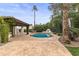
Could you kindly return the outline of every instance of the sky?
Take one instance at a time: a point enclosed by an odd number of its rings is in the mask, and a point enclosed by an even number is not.
[[[49,4],[47,3],[0,3],[0,16],[14,16],[14,17],[23,21],[30,24],[33,24],[34,18],[32,9],[33,5],[36,5],[38,10],[36,13],[36,24],[41,24],[39,23],[44,24],[50,21],[51,12],[50,12],[48,8]]]

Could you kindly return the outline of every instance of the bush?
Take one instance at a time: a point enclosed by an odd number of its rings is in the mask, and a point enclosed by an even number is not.
[[[8,39],[9,32],[9,28],[8,24],[4,23],[5,24],[1,24],[1,31],[0,29],[1,33],[0,31],[1,37],[1,43],[5,43],[8,42],[9,37]]]
[[[40,25],[35,25],[34,30],[37,32],[42,32],[43,30],[42,26]]]
[[[29,29],[28,31],[31,32],[33,31],[33,29]],[[24,32],[28,32],[27,31],[27,29],[24,29]]]
[[[62,33],[58,33],[57,32],[58,36],[62,36]]]
[[[35,25],[34,30],[36,30],[36,32],[40,32],[45,31],[48,29],[51,29],[52,27],[50,23],[45,23],[47,24],[43,24]]]
[[[29,32],[33,32],[33,29],[29,29]]]
[[[73,34],[73,36],[78,37],[79,35],[79,29],[77,28],[71,28],[70,30]]]
[[[62,33],[62,21],[59,19],[53,19],[53,31],[57,33]]]
[[[69,39],[71,39],[72,41],[76,40],[74,39],[79,36],[79,29],[77,28],[70,28]]]

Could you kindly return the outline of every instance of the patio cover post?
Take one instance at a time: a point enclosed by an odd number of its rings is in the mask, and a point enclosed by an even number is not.
[[[29,34],[29,26],[26,26],[26,34]]]
[[[12,37],[16,36],[15,35],[15,26],[12,26]]]

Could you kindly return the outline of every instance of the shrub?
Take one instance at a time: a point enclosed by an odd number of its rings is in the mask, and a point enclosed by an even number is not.
[[[1,33],[0,31],[1,37],[1,43],[5,43],[8,42],[9,37],[8,39],[9,32],[9,28],[8,24],[4,23],[5,24],[1,24],[1,31],[0,29]]]
[[[33,31],[33,29],[29,29],[28,31],[31,32]],[[24,29],[24,32],[28,32],[27,31],[27,29]]]
[[[40,25],[42,24],[36,25],[35,25],[34,29],[36,32],[40,32],[45,31],[48,29],[50,29],[49,24],[49,23],[45,24]]]
[[[57,32],[58,36],[62,36],[62,33],[58,33]]]
[[[37,32],[42,32],[43,30],[43,29],[42,25],[35,25],[34,30]]]
[[[77,28],[71,28],[70,30],[73,34],[73,36],[78,37],[79,35],[79,29]]]
[[[76,40],[74,39],[79,36],[79,29],[77,28],[70,28],[69,39],[71,39],[72,41]]]
[[[29,29],[29,32],[33,32],[33,29]]]

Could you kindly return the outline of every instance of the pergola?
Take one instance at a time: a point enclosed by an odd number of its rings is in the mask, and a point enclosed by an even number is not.
[[[25,26],[27,31],[26,30],[26,34],[29,34],[29,30],[28,32],[30,24],[24,22],[14,17],[8,16],[3,16],[4,20],[6,21],[11,20],[15,21],[15,24],[11,25],[10,26],[10,31],[12,32],[12,36],[15,36],[15,26]]]

